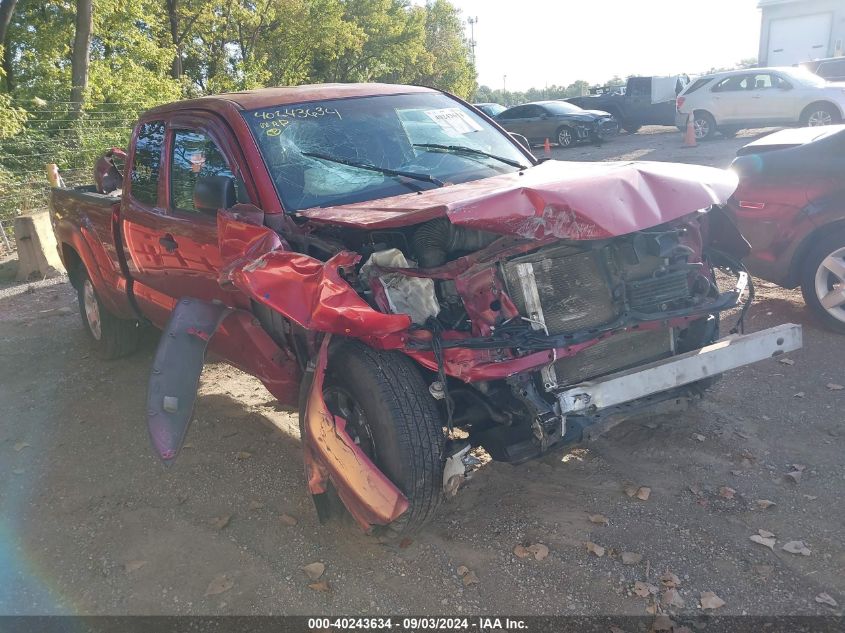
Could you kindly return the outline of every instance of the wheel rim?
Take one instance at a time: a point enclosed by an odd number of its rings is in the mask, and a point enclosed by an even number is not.
[[[811,127],[832,125],[833,121],[832,115],[827,110],[822,110],[811,113],[808,119],[808,126]]]
[[[352,440],[373,462],[377,464],[377,456],[373,433],[361,406],[348,391],[336,386],[327,386],[324,392],[324,399],[330,412],[334,415],[343,418],[346,422],[345,430]]]
[[[83,287],[83,298],[84,308],[87,324],[95,340],[100,340],[102,335],[101,320],[99,306],[93,287],[89,279],[85,279]]]
[[[815,293],[823,309],[834,318],[845,323],[845,247],[833,251],[820,263],[815,276]]]
[[[558,138],[559,144],[564,147],[571,145],[572,139],[571,132],[567,129],[562,129],[559,133]]]
[[[710,132],[710,124],[708,120],[701,118],[703,119],[694,119],[694,123],[693,121],[695,135],[697,139],[701,139],[707,137]]]

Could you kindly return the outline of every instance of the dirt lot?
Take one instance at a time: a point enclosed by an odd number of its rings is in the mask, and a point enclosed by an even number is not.
[[[650,600],[632,593],[636,580],[659,586],[667,569],[678,577],[680,602],[667,610],[683,618],[697,616],[701,592],[713,592],[725,602],[720,614],[832,614],[840,611],[814,600],[823,592],[845,605],[844,503],[845,392],[827,388],[828,383],[844,383],[841,338],[821,330],[810,320],[799,293],[761,284],[748,321],[751,331],[790,321],[804,325],[804,349],[789,356],[790,364],[771,360],[727,375],[704,403],[683,415],[648,418],[623,424],[596,443],[518,467],[492,463],[478,470],[456,499],[444,505],[436,521],[412,542],[389,546],[344,525],[319,526],[302,481],[301,455],[294,414],[280,409],[258,382],[219,362],[207,365],[187,448],[174,467],[165,470],[152,454],[145,426],[144,399],[155,334],[140,353],[126,360],[103,364],[89,355],[70,286],[61,280],[38,285],[0,285],[0,613],[173,614],[473,614],[645,614]],[[600,148],[586,147],[553,152],[565,160],[672,159],[724,167],[750,134],[680,150],[681,135],[665,128],[646,128],[639,135],[622,135]],[[325,563],[330,592],[313,591],[300,567],[316,561]],[[511,552],[517,544],[545,543],[551,552],[545,560],[519,559]],[[749,539],[762,528],[778,539],[773,550]],[[809,555],[787,553],[781,546],[796,539],[805,542]],[[625,494],[628,485],[652,489],[646,501]],[[459,565],[474,571],[479,583],[466,585],[458,574]],[[622,551],[643,555],[639,563],[626,565],[619,558]],[[585,541],[607,548],[601,558],[587,551]],[[591,523],[589,514],[605,515],[608,525]],[[279,520],[283,513],[297,519],[294,526]],[[798,469],[799,482],[784,476]],[[757,500],[777,504],[760,510]]]

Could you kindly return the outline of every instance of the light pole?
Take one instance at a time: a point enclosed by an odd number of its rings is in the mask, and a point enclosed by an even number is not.
[[[503,98],[505,101],[505,105],[509,105],[507,99],[506,81],[507,75],[505,75],[507,74],[503,75]]]
[[[475,17],[470,17],[466,20],[470,26],[471,31],[471,35],[469,43],[471,51],[472,62],[474,66],[476,63],[476,56],[475,51],[476,45],[476,41],[474,37],[474,27],[478,22],[478,16]]]

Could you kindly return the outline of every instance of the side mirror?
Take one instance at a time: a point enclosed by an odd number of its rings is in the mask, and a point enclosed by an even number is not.
[[[236,205],[236,190],[234,177],[221,175],[198,178],[194,187],[193,199],[195,208],[201,212],[216,213],[218,209],[226,209]]]
[[[531,153],[531,146],[527,138],[520,134],[514,133],[510,133],[510,136],[515,140],[527,150]]]

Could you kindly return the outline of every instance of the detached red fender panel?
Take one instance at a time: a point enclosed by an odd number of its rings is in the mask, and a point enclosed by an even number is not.
[[[307,255],[289,251],[276,233],[266,226],[251,223],[237,213],[219,212],[218,227],[223,266],[221,283],[232,283],[254,300],[271,308],[304,328],[314,331],[356,337],[371,342],[393,336],[397,341],[412,323],[407,315],[387,314],[373,310],[341,276],[340,269],[353,267],[360,260],[360,255],[349,252],[340,252],[325,263]]]
[[[325,493],[327,480],[331,480],[345,506],[360,525],[367,531],[372,525],[386,525],[396,520],[409,506],[407,498],[381,471],[354,442],[345,429],[346,420],[330,412],[323,397],[324,378],[328,360],[328,349],[331,336],[325,336],[316,359],[313,378],[309,391],[304,417],[302,444],[305,452],[305,459],[309,490],[314,495]]]

